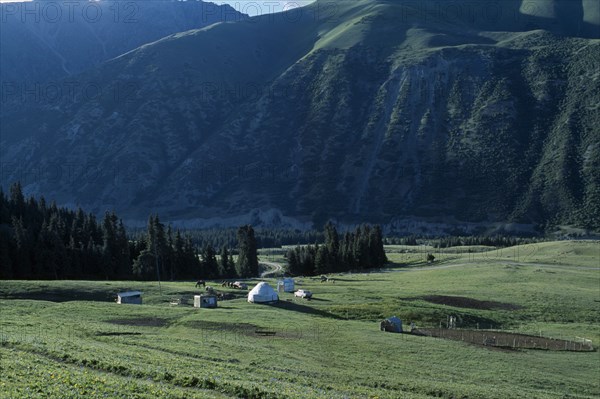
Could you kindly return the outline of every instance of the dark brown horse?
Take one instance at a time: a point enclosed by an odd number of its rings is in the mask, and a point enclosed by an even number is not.
[[[198,280],[196,283],[195,287],[197,288],[201,286],[204,287],[206,287],[206,282],[203,280]]]

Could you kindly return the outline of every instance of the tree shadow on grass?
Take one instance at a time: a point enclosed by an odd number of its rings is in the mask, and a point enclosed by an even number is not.
[[[341,320],[342,318],[338,316],[322,310],[316,309],[312,307],[294,302],[288,301],[279,301],[275,303],[266,304],[269,306],[290,311],[294,311],[302,313],[314,315],[326,318],[338,319]]]
[[[4,295],[4,299],[38,300],[43,301],[58,302],[81,301],[114,302],[116,301],[116,297],[117,291],[111,292],[76,290],[71,288],[67,289],[46,289],[37,291],[9,293]]]

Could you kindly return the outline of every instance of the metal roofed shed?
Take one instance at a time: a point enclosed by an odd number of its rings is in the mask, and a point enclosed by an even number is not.
[[[120,304],[137,304],[141,305],[142,303],[142,294],[144,294],[140,291],[130,291],[128,292],[122,292],[117,294],[117,303]]]

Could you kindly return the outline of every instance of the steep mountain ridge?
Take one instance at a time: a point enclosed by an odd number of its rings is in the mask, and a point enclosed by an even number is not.
[[[433,9],[419,13],[414,2],[362,0],[332,6],[323,0],[303,9],[175,34],[113,60],[78,78],[83,88],[95,82],[103,87],[96,99],[82,94],[55,102],[7,102],[2,120],[3,184],[22,179],[28,190],[57,198],[62,203],[81,204],[99,212],[111,207],[133,219],[142,218],[152,209],[173,220],[230,218],[243,215],[267,215],[269,224],[290,218],[318,223],[331,216],[347,222],[366,220],[386,223],[414,217],[441,223],[470,222],[570,223],[595,228],[600,226],[600,182],[599,91],[600,40],[563,33],[572,28],[535,14],[493,23],[494,29],[481,30],[479,19],[444,19]],[[499,3],[516,11],[523,7],[517,1]]]
[[[35,0],[30,2],[0,3],[0,48],[2,52],[0,59],[0,81],[14,85],[47,82],[75,75],[138,47],[172,34],[221,22],[242,20],[247,17],[228,6],[221,6],[201,1],[179,1],[157,0],[150,1],[134,0],[125,2],[119,1],[78,1],[60,2],[41,0]]]

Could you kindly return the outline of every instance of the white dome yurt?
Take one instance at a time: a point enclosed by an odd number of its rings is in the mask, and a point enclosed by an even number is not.
[[[264,282],[260,282],[249,292],[248,297],[248,302],[255,303],[264,303],[275,302],[279,300],[278,295],[276,291],[270,286]]]

